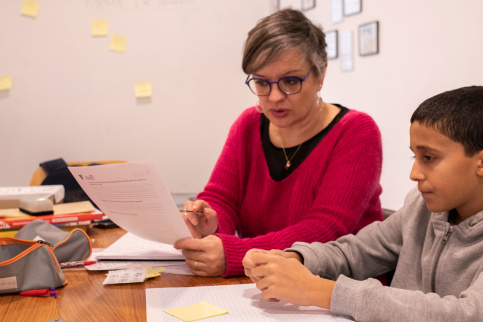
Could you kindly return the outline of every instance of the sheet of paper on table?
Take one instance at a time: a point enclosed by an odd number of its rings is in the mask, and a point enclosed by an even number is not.
[[[159,267],[165,267],[165,273],[188,275],[193,275],[189,268],[185,262],[181,251],[174,249],[172,245],[149,241],[136,236],[128,232],[107,248],[93,253],[90,259],[99,261],[95,264],[84,266],[89,270],[115,270],[133,268],[144,266]]]
[[[103,251],[96,255],[96,260],[184,260],[181,250],[174,249],[173,245],[147,240],[134,235],[128,232]]]
[[[162,310],[187,306],[204,301],[222,308],[228,311],[228,314],[210,318],[209,321],[240,321],[244,322],[249,321],[324,321],[342,322],[343,321],[353,321],[346,318],[333,314],[328,310],[312,306],[299,306],[290,304],[286,302],[268,302],[262,299],[259,291],[254,284],[243,284],[239,285],[204,286],[196,287],[154,288],[146,289],[147,322],[164,321],[179,321],[178,319],[164,312]]]
[[[105,214],[114,222],[121,227],[135,235],[153,241],[171,244],[180,239],[192,236],[183,220],[173,199],[153,161],[144,161],[136,162],[80,167],[69,167],[69,169],[81,187],[99,208]]]
[[[165,268],[164,273],[184,275],[194,275],[184,261],[121,261],[117,260],[115,261],[103,260],[95,264],[86,266],[85,265],[85,269],[94,271],[103,270],[115,270],[135,268],[147,266],[150,266],[154,268]]]

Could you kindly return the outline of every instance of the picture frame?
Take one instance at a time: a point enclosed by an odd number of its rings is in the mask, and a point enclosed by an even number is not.
[[[302,10],[302,1],[300,0],[277,0],[277,6],[278,10],[289,8],[296,10]]]
[[[349,16],[357,14],[362,12],[362,0],[344,0],[343,6],[344,16]]]
[[[301,0],[301,7],[302,11],[306,11],[312,9],[314,9],[316,6],[316,0]]]
[[[326,48],[327,55],[327,59],[331,60],[332,59],[337,59],[338,57],[338,31],[336,30],[330,30],[325,32],[325,38],[327,47]]]
[[[379,53],[379,21],[373,21],[363,24],[359,25],[358,29],[359,41],[359,56],[365,56],[374,55]]]

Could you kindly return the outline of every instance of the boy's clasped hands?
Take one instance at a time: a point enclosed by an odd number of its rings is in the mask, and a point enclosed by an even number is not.
[[[289,302],[296,305],[311,306],[317,306],[330,309],[330,298],[335,282],[314,275],[301,263],[302,259],[296,252],[284,252],[280,250],[271,250],[251,249],[247,253],[243,260],[243,265],[245,270],[245,274],[255,283],[258,289],[262,291],[262,298],[268,301],[275,302],[281,300]]]

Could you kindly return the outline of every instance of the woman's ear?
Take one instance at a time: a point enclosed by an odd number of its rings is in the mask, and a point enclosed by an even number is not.
[[[324,66],[322,74],[320,76],[320,82],[318,87],[318,91],[320,91],[322,88],[324,81],[325,77],[328,64],[327,61]]]

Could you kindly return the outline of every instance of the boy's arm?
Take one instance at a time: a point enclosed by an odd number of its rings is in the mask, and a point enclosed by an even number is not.
[[[401,216],[396,213],[383,222],[375,222],[361,229],[357,235],[347,235],[340,238],[336,241],[324,243],[310,243],[297,242],[290,248],[284,251],[294,251],[301,255],[304,264],[313,274],[336,281],[340,274],[359,280],[361,280],[371,277],[379,276],[395,269],[402,243],[400,228]]]
[[[389,320],[396,321],[483,321],[483,272],[480,275],[472,285],[457,297],[453,296],[440,297],[438,294],[432,293],[425,294],[420,291],[407,290],[385,287],[378,281],[374,279],[359,281],[354,280],[341,275],[335,284],[331,300],[331,312],[352,317],[357,321],[385,321]]]
[[[375,222],[363,228],[355,235],[346,235],[334,241],[323,243],[309,243],[298,242],[285,251],[296,251],[302,256],[304,264],[313,274],[336,281],[340,274],[359,280],[382,275],[395,269],[403,243],[403,231],[410,217],[428,215],[426,208],[418,208],[414,205],[421,197],[416,187],[407,196],[403,207],[382,222]]]

